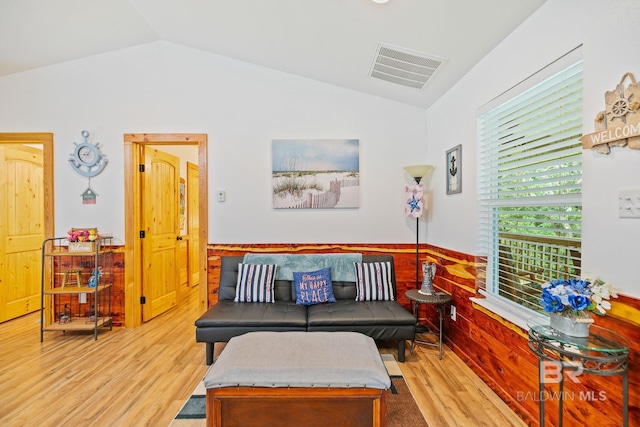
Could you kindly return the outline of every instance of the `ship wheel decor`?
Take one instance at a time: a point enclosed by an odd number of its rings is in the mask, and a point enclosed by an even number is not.
[[[91,187],[91,178],[96,176],[102,172],[108,163],[108,159],[101,151],[98,143],[93,144],[88,141],[90,133],[84,129],[81,133],[84,141],[79,144],[74,142],[75,147],[69,157],[68,161],[73,170],[84,177],[88,178],[88,187],[81,195],[83,204],[96,204],[96,198],[98,195]]]
[[[70,165],[76,172],[85,177],[91,178],[101,173],[104,169],[108,162],[108,160],[104,154],[99,150],[99,143],[91,144],[88,140],[90,133],[84,129],[81,133],[84,140],[83,142],[79,144],[74,142],[75,147],[68,160]]]
[[[610,154],[610,147],[622,147],[627,146],[632,149],[640,149],[640,84],[636,83],[634,76],[628,72],[623,75],[615,90],[605,92],[605,111],[601,111],[596,115],[594,127],[596,132],[585,135],[580,138],[584,149],[592,149],[602,154]],[[627,78],[632,82],[625,88],[623,83]]]

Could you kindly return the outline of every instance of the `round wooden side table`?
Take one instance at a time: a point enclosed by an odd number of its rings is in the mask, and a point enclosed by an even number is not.
[[[412,304],[414,314],[418,322],[419,308],[421,304],[427,304],[434,305],[439,315],[438,343],[433,343],[414,339],[411,344],[410,352],[412,355],[415,343],[437,347],[439,351],[439,359],[442,359],[443,351],[442,353],[443,332],[444,328],[443,324],[445,305],[451,302],[451,295],[440,291],[436,291],[430,294],[426,294],[420,293],[416,288],[408,291],[404,294],[406,298],[410,300]]]

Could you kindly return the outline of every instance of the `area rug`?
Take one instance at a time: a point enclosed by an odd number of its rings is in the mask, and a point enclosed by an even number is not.
[[[427,424],[422,415],[413,397],[402,376],[401,370],[392,354],[382,354],[381,356],[391,379],[392,384],[390,392],[387,396],[387,423],[388,427],[427,427]],[[170,427],[201,427],[205,426],[205,397],[206,391],[202,382],[199,384],[170,425]]]

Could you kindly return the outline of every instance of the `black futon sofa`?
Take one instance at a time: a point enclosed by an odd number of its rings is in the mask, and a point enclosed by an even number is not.
[[[405,340],[414,340],[416,318],[397,301],[393,256],[387,255],[378,256],[362,255],[362,262],[391,262],[394,300],[378,301],[356,301],[356,282],[332,281],[333,292],[337,302],[305,306],[296,304],[296,291],[292,280],[276,280],[274,288],[275,303],[234,302],[238,277],[238,264],[243,262],[243,256],[222,256],[218,301],[195,322],[196,330],[196,342],[206,342],[206,364],[213,364],[214,342],[227,342],[233,337],[255,331],[345,331],[362,333],[376,340],[395,340],[398,345],[398,361],[405,362]]]

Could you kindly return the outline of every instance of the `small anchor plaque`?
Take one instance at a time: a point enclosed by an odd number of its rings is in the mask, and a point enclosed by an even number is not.
[[[462,189],[461,173],[462,169],[461,154],[461,145],[458,145],[446,151],[447,174],[446,177],[446,194],[451,194],[460,193]]]

